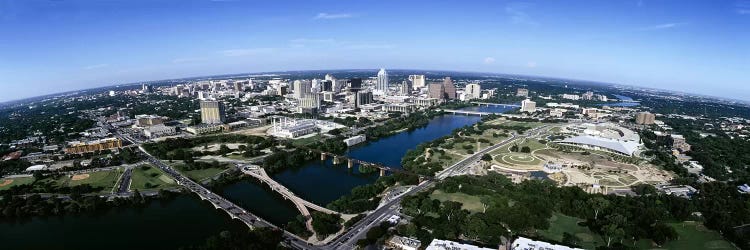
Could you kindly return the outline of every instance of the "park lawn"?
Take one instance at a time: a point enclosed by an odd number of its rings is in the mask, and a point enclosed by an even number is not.
[[[430,198],[439,200],[442,202],[448,200],[457,202],[462,203],[462,208],[467,210],[473,213],[480,213],[484,211],[483,204],[482,206],[481,198],[477,196],[473,196],[459,192],[455,193],[446,193],[440,190],[435,190],[431,195],[430,193]]]
[[[222,166],[224,167],[200,169],[194,170],[184,170],[180,167],[183,165],[180,165],[176,166],[177,170],[184,174],[189,178],[195,181],[202,181],[206,179],[211,178],[224,171],[228,168],[226,164]]]
[[[140,190],[161,189],[166,188],[175,187],[176,185],[175,181],[170,177],[166,175],[163,171],[155,167],[151,166],[145,166],[145,170],[143,166],[134,168],[132,172],[130,190]]]
[[[679,239],[670,241],[660,247],[652,246],[650,240],[640,240],[637,245],[639,249],[681,249],[694,250],[703,249],[736,249],[732,244],[722,238],[722,237],[718,232],[707,229],[701,222],[687,221],[686,222],[676,223],[668,223],[677,231]]]
[[[558,242],[562,242],[563,234],[566,232],[575,236],[581,240],[581,247],[588,249],[593,249],[597,246],[606,244],[602,238],[597,234],[593,232],[586,227],[578,225],[578,222],[584,221],[581,219],[565,215],[560,213],[553,213],[552,217],[549,218],[550,225],[548,229],[538,232],[541,236]]]
[[[292,140],[292,145],[297,146],[304,146],[317,142],[321,141],[321,135],[317,134],[319,135],[316,135],[304,138],[296,139]]]
[[[116,170],[106,171],[101,171],[90,173],[88,173],[89,177],[85,179],[81,180],[73,180],[68,177],[64,177],[69,179],[67,182],[70,187],[86,184],[90,184],[93,188],[97,188],[101,187],[105,191],[109,191],[117,182],[119,178],[123,171],[117,168]]]
[[[444,155],[443,154],[435,152],[430,154],[430,158],[431,162],[440,162],[441,166],[445,168],[454,164],[459,161],[459,160],[464,158],[464,156],[458,155],[448,151],[448,150],[443,149],[445,150],[445,155],[451,158],[449,159],[440,159],[440,157]],[[460,152],[462,151],[457,151]]]
[[[529,128],[534,128],[539,127],[543,125],[543,123],[539,122],[530,122],[514,121],[510,121],[510,120],[505,123],[502,125],[509,126],[521,126]]]
[[[9,189],[14,186],[17,186],[26,184],[30,184],[34,182],[34,178],[32,177],[20,177],[18,178],[6,178],[0,179],[0,184],[2,184],[6,182],[7,181],[12,181],[12,182],[6,185],[0,186],[0,190],[5,190]]]

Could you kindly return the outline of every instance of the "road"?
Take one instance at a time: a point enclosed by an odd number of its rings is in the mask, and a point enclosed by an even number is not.
[[[324,249],[354,249],[358,240],[364,237],[369,228],[374,225],[378,225],[393,214],[398,212],[400,200],[404,197],[422,191],[432,185],[441,180],[453,175],[455,171],[462,169],[470,164],[480,160],[481,156],[508,144],[517,139],[533,136],[547,126],[541,126],[527,131],[522,135],[517,135],[513,134],[507,139],[502,142],[486,148],[458,162],[436,175],[436,179],[424,181],[410,190],[388,202],[384,205],[378,208],[369,214],[337,238],[332,241],[327,245],[322,247]]]

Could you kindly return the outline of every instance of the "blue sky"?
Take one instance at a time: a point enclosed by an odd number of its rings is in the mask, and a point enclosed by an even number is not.
[[[691,0],[483,1],[259,1],[208,0],[73,1],[0,0],[0,96],[0,102],[50,93],[130,82],[215,74],[285,70],[364,68],[394,68],[460,70],[561,77],[652,87],[750,100],[750,1]]]

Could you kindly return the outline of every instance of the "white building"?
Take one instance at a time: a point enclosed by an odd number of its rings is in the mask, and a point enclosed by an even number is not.
[[[393,235],[386,243],[386,247],[388,247],[388,249],[403,250],[417,250],[421,246],[421,242],[419,240],[412,238],[399,236],[397,235]]]
[[[481,98],[481,86],[478,84],[467,84],[465,89],[466,99],[477,99]]]
[[[352,146],[360,143],[366,141],[366,139],[365,135],[356,135],[358,136],[351,137],[343,140],[346,145],[350,147]]]
[[[377,80],[376,87],[375,89],[380,91],[381,92],[385,95],[387,94],[389,81],[387,71],[383,68],[381,68],[377,75]]]
[[[412,87],[413,89],[417,89],[422,88],[426,86],[425,76],[423,75],[411,75],[407,78],[412,82]]]
[[[162,124],[159,125],[151,126],[143,130],[144,135],[149,138],[155,138],[170,135],[176,134],[176,128],[171,126],[166,126]]]
[[[526,112],[533,113],[536,109],[536,103],[528,99],[527,99],[521,102],[521,112]]]
[[[579,248],[573,248],[561,245],[553,244],[541,241],[537,241],[522,237],[517,238],[519,239],[514,240],[511,244],[510,250],[583,250]]]
[[[427,246],[426,250],[496,250],[491,248],[485,248],[472,245],[466,244],[445,240],[433,239],[433,241]]]
[[[295,80],[293,83],[294,92],[294,96],[296,99],[300,99],[308,94],[312,93],[312,84],[310,81],[304,80]]]
[[[571,94],[563,94],[562,97],[564,99],[575,100],[579,100],[580,98],[580,96],[579,95]]]

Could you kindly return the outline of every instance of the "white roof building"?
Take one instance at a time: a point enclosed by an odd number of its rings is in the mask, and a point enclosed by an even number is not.
[[[445,240],[433,239],[429,246],[427,246],[426,250],[496,250],[491,248],[485,248],[472,245],[466,244]]]
[[[45,165],[34,165],[29,167],[24,171],[35,171],[46,170],[48,167]]]
[[[579,248],[573,248],[561,245],[553,244],[541,241],[537,241],[522,237],[520,237],[513,241],[511,245],[510,250],[583,250]]]

